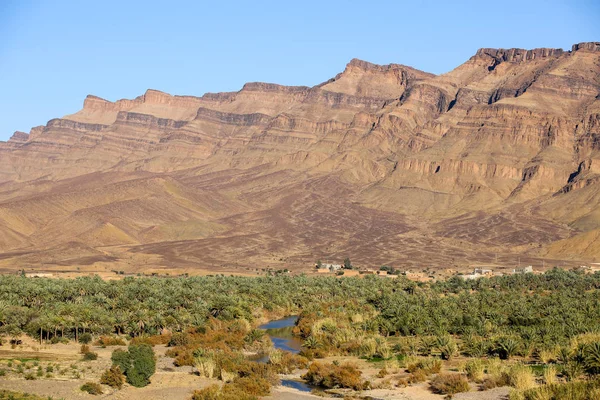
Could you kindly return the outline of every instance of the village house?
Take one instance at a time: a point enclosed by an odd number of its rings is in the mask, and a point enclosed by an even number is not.
[[[513,274],[520,274],[529,273],[533,273],[534,271],[532,266],[525,266],[527,267],[517,268],[513,269]]]
[[[51,273],[25,273],[25,277],[32,278],[53,277],[53,274]]]
[[[493,271],[490,269],[478,268],[474,268],[473,274],[478,275],[486,276],[490,276],[493,275]]]
[[[321,273],[334,272],[341,270],[343,266],[339,264],[322,263],[319,267],[317,264],[317,272]]]
[[[465,275],[460,276],[465,280],[478,279],[484,277],[489,277],[493,276],[493,270],[489,269],[481,268],[474,268],[473,273]]]

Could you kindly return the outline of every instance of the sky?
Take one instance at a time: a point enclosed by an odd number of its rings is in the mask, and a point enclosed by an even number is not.
[[[575,42],[600,41],[600,0],[555,1],[551,0],[453,1],[312,1],[165,1],[86,1],[0,0],[0,140],[6,140],[17,130],[29,132],[30,128],[80,110],[86,95],[93,94],[112,101],[123,98],[134,98],[150,88],[174,94],[199,96],[207,92],[237,91],[246,82],[260,81],[291,85],[315,85],[338,74],[353,57],[380,64],[399,63],[437,74],[447,72],[465,61],[481,47],[502,48],[528,48],[545,47],[569,49]]]

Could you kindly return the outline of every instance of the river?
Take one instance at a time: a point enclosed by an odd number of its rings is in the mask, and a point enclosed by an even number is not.
[[[264,329],[272,341],[274,348],[296,354],[300,352],[303,342],[297,337],[293,335],[292,330],[298,320],[298,316],[291,316],[283,319],[274,320],[260,326],[259,329]],[[301,381],[288,379],[282,379],[280,385],[293,388],[302,392],[310,392],[313,388]],[[259,362],[268,362],[268,355],[260,356],[256,361]]]

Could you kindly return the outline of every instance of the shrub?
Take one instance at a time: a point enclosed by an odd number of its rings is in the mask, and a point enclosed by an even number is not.
[[[125,346],[126,344],[124,340],[122,338],[114,336],[100,336],[95,343],[98,346],[104,346],[102,347],[111,346]]]
[[[102,384],[104,384],[114,388],[121,388],[125,381],[125,377],[118,365],[114,365],[109,369],[108,369],[101,375],[100,382]]]
[[[174,362],[173,362],[175,366],[181,367],[182,366],[190,366],[194,365],[194,360],[193,353],[191,350],[187,349],[183,349],[183,351],[179,352],[175,358]]]
[[[220,388],[218,385],[212,385],[202,389],[198,390],[193,393],[192,400],[258,400],[257,396],[245,393],[238,387],[233,384],[227,384]]]
[[[234,385],[242,391],[250,395],[257,396],[265,396],[269,395],[271,386],[269,382],[266,379],[254,377],[244,377],[242,378],[238,378],[234,380]]]
[[[302,379],[315,386],[320,386],[326,388],[350,388],[356,390],[360,390],[364,387],[361,378],[361,372],[354,365],[347,363],[337,366],[333,364],[325,364],[318,362],[314,362],[309,367],[307,373],[302,376]]]
[[[81,386],[79,390],[84,391],[90,394],[95,395],[103,394],[102,388],[99,384],[92,382],[87,382]]]
[[[31,373],[27,373],[26,375],[25,373],[24,379],[29,380],[34,380],[37,378]]]
[[[152,346],[159,345],[165,345],[169,343],[172,337],[169,333],[164,335],[158,335],[137,337],[133,338],[130,342],[132,344],[148,344]]]
[[[440,374],[434,378],[430,384],[432,391],[439,394],[452,395],[463,392],[468,392],[470,389],[468,381],[466,377],[462,375],[458,374]]]
[[[98,358],[98,354],[94,352],[88,352],[83,355],[83,360],[86,361],[90,361],[95,360]]]
[[[192,342],[188,333],[174,333],[171,337],[168,343],[168,347],[186,346],[190,344]]]
[[[114,351],[111,358],[113,365],[119,366],[126,377],[128,383],[136,387],[142,387],[150,384],[150,377],[154,374],[156,367],[156,359],[152,347],[146,344],[130,345],[128,351],[118,350]]]
[[[79,336],[79,342],[85,344],[87,344],[91,342],[92,341],[92,337],[91,334],[86,332]]]
[[[579,382],[570,382],[563,384],[557,384],[547,385],[518,392],[515,394],[520,398],[526,400],[561,400],[565,399],[572,400],[588,400],[600,398],[600,381],[596,380],[595,381]],[[511,398],[513,397],[511,392]]]
[[[529,389],[535,386],[535,376],[530,368],[522,364],[516,364],[511,367],[507,372],[508,382],[511,386],[519,390]]]
[[[414,373],[420,370],[427,376],[437,373],[441,372],[442,362],[438,359],[425,358],[408,364],[407,367],[407,371],[410,373]]]
[[[80,350],[80,354],[85,354],[89,352],[90,352],[90,347],[88,345],[84,344],[82,346],[81,344]]]
[[[467,375],[468,379],[478,383],[482,382],[484,378],[484,374],[485,370],[483,362],[480,360],[471,360],[466,363],[465,367],[465,371]]]
[[[584,372],[584,368],[582,364],[577,361],[570,361],[563,365],[562,369],[562,373],[568,382],[573,381],[578,379]]]
[[[428,377],[428,375],[425,371],[421,369],[417,369],[417,370],[411,373],[410,374],[408,378],[408,382],[412,384],[426,381]]]
[[[545,368],[543,372],[544,382],[547,385],[551,385],[557,383],[557,377],[556,379],[557,372],[556,368],[554,365],[550,365]]]

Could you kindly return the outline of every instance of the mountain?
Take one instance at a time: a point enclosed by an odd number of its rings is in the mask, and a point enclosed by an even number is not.
[[[397,64],[381,66],[353,59],[339,75],[314,87],[248,83],[239,92],[206,94],[201,97],[173,96],[153,89],[132,100],[109,101],[89,95],[80,111],[25,132],[17,132],[6,142],[0,142],[0,268],[7,270],[23,267],[53,269],[194,270],[218,272],[263,268],[310,268],[316,260],[339,261],[349,256],[356,265],[437,268],[491,263],[511,268],[519,262],[553,265],[600,261],[600,42],[575,44],[569,52],[561,49],[482,49],[456,69],[438,76]]]

